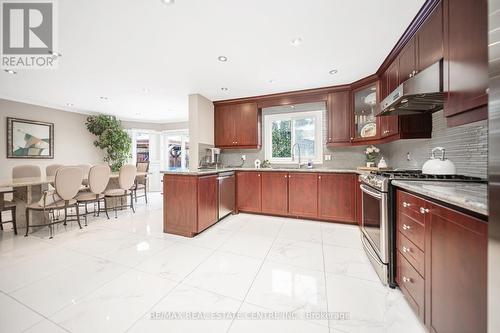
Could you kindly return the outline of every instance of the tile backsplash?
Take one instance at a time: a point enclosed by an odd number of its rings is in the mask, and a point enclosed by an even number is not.
[[[488,150],[487,141],[488,133],[487,120],[462,126],[448,128],[442,110],[433,114],[433,127],[431,139],[415,139],[401,140],[385,144],[377,145],[381,150],[381,155],[385,157],[390,167],[404,169],[421,169],[425,161],[429,158],[431,149],[440,146],[446,148],[446,157],[452,160],[456,166],[458,174],[487,178],[487,162]],[[324,161],[322,165],[314,166],[318,168],[326,168],[349,169],[365,165],[365,159],[364,150],[367,146],[330,148],[324,147],[324,155],[332,155],[332,161]],[[222,165],[241,165],[241,155],[246,154],[246,161],[243,166],[253,168],[255,159],[265,160],[265,155],[264,147],[260,150],[224,150],[221,156]],[[295,106],[294,112],[325,109],[324,103],[310,103]],[[290,112],[290,107],[264,109],[263,114]],[[323,116],[323,139],[327,134],[327,115],[325,110]],[[409,152],[410,159],[406,160]]]
[[[433,126],[431,139],[421,139],[401,140],[385,144],[378,146],[381,148],[382,154],[388,161],[389,166],[396,168],[417,169],[421,169],[423,165],[430,155],[431,149],[435,147],[444,147],[446,150],[446,157],[455,164],[458,174],[487,178],[488,138],[488,130],[487,121],[482,121],[471,124],[448,128],[442,110],[433,114]],[[406,160],[408,152],[410,156],[410,160]]]

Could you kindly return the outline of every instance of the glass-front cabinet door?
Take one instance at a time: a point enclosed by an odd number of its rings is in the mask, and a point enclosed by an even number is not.
[[[354,105],[354,134],[353,140],[358,141],[376,139],[378,136],[378,118],[375,117],[375,113],[377,105],[377,84],[375,81],[374,83],[361,88],[353,92]]]

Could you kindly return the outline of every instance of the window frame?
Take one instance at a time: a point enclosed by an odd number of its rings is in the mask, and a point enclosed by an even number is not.
[[[323,164],[323,116],[324,110],[317,110],[315,111],[292,112],[286,113],[281,113],[264,115],[265,136],[264,140],[265,154],[265,158],[271,162],[269,163],[280,164],[297,164],[298,160],[293,161],[291,157],[287,158],[272,157],[272,125],[273,121],[282,120],[283,121],[291,120],[291,145],[293,146],[295,142],[294,120],[305,118],[313,118],[314,120],[315,131],[314,140],[315,156],[312,160],[314,164]],[[309,158],[302,156],[303,160],[301,162],[305,164]]]

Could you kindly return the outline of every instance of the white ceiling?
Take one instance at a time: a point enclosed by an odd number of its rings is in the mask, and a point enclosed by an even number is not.
[[[162,122],[187,120],[188,94],[199,93],[212,100],[235,98],[349,83],[372,73],[378,68],[423,4],[425,0],[252,0],[177,0],[175,5],[165,5],[159,0],[73,0],[58,2],[59,22],[59,50],[62,54],[58,69],[22,71],[15,75],[0,73],[0,97],[78,112],[101,112],[117,115],[120,119]],[[298,36],[303,40],[300,46],[292,46],[290,41]],[[223,64],[216,59],[222,54],[230,59]],[[336,68],[339,74],[331,75],[327,72]],[[108,101],[100,100],[100,96],[109,97]]]

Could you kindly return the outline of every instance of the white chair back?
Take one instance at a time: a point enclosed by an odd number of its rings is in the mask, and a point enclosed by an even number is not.
[[[72,199],[76,196],[80,189],[83,180],[83,176],[81,168],[77,167],[61,167],[56,171],[55,180],[55,189],[58,196],[63,200],[68,200]]]
[[[137,170],[136,166],[132,165],[123,165],[120,170],[119,175],[119,185],[121,189],[126,190],[130,190],[134,184],[136,176]]]
[[[37,177],[41,177],[41,170],[39,166],[33,165],[19,165],[21,166],[17,166],[13,167],[12,172],[12,178],[20,178]]]
[[[46,175],[47,177],[51,177],[55,176],[57,169],[64,166],[61,164],[51,164],[46,167]]]
[[[91,168],[89,172],[88,179],[89,183],[90,191],[95,194],[99,194],[103,193],[107,186],[109,181],[111,171],[109,165],[96,165]]]

